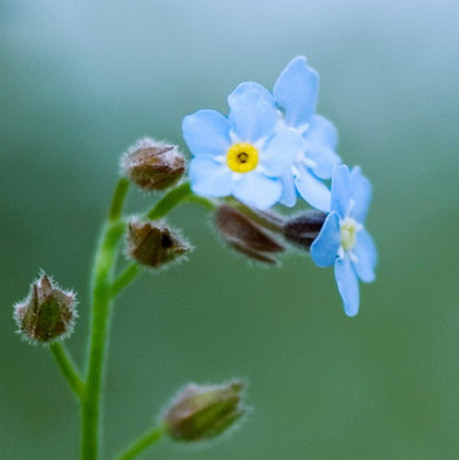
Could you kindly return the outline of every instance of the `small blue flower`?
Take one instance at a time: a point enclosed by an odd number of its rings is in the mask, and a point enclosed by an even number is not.
[[[279,116],[268,91],[256,83],[242,83],[228,98],[230,113],[228,119],[215,110],[201,110],[185,118],[182,125],[184,138],[194,158],[190,162],[189,174],[192,189],[196,194],[213,197],[233,196],[245,204],[261,209],[269,208],[280,200],[283,192],[281,177],[288,171],[294,159],[304,150],[305,140],[297,131],[290,129],[277,129]]]
[[[276,105],[283,114],[283,124],[287,127],[293,128],[303,135],[305,142],[305,149],[296,158],[288,173],[283,176],[283,195],[280,202],[288,207],[296,204],[296,190],[308,203],[317,208],[326,211],[330,210],[330,192],[322,180],[331,178],[334,167],[341,163],[341,159],[335,152],[338,140],[338,134],[333,124],[321,116],[315,114],[318,97],[319,81],[319,76],[313,69],[307,66],[305,57],[299,56],[292,60],[281,73],[274,87],[273,92]]]
[[[375,277],[374,271],[377,261],[377,250],[371,237],[363,226],[371,199],[371,184],[362,174],[360,168],[356,167],[350,171],[346,165],[340,165],[335,168],[333,175],[331,193],[331,209],[318,236],[312,244],[310,251],[313,261],[320,267],[334,266],[336,280],[339,292],[342,298],[345,312],[348,316],[354,316],[358,313],[359,305],[359,292],[358,279],[367,282],[372,282]]]

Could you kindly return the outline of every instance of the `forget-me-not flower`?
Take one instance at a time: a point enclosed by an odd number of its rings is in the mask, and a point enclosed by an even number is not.
[[[287,206],[293,206],[296,202],[296,190],[310,205],[327,212],[330,208],[330,191],[321,180],[331,178],[335,165],[341,163],[340,157],[335,153],[338,140],[338,134],[333,124],[322,116],[315,114],[318,97],[319,83],[319,76],[313,69],[307,66],[305,57],[300,56],[293,59],[281,73],[273,89],[274,100],[283,115],[281,121],[282,125],[293,128],[301,133],[305,140],[305,148],[296,158],[288,173],[283,176],[283,194],[281,202]]]
[[[189,172],[191,187],[196,194],[213,197],[221,197],[232,195],[245,204],[261,209],[269,208],[280,200],[283,190],[281,178],[289,169],[294,159],[304,150],[305,142],[302,136],[294,129],[278,129],[278,112],[273,104],[266,101],[266,94],[270,93],[258,84],[249,82],[240,84],[228,97],[230,112],[228,118],[213,110],[201,110],[185,118],[183,122],[183,136],[194,158],[190,161]]]
[[[358,313],[359,305],[359,291],[358,280],[369,282],[373,281],[375,277],[374,271],[377,261],[377,250],[371,237],[363,226],[371,199],[371,184],[362,174],[360,168],[356,167],[349,171],[348,167],[344,165],[336,166],[332,179],[331,198],[331,209],[318,236],[312,244],[310,250],[313,261],[320,267],[334,266],[336,282],[343,301],[345,313],[349,316],[354,316]]]

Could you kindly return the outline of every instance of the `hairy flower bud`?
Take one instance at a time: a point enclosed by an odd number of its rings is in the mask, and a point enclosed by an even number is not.
[[[130,148],[122,160],[122,168],[127,176],[142,189],[147,191],[158,190],[162,190],[175,184],[182,176],[185,170],[185,159],[182,153],[179,151],[177,146],[156,141],[149,138],[144,138],[137,142],[137,144]]]
[[[312,210],[308,210],[286,221],[283,227],[283,234],[286,240],[301,248],[308,250],[314,240],[318,235],[326,218],[327,214],[321,211]]]
[[[76,301],[74,293],[61,290],[46,274],[42,274],[38,281],[34,282],[31,287],[31,291],[28,297],[14,306],[14,317],[19,328],[18,332],[22,334],[23,338],[34,343],[49,343],[59,338],[63,339],[69,336],[73,331],[74,322],[77,315],[75,308]]]
[[[163,222],[153,221],[133,221],[129,222],[127,240],[127,255],[142,265],[150,267],[157,268],[178,258],[191,250],[189,243],[180,236]]]
[[[277,262],[275,258],[271,256],[271,253],[276,253],[284,251],[286,249],[268,233],[247,216],[231,206],[223,205],[216,210],[215,217],[215,221],[217,228],[224,239],[230,246],[252,259],[273,265]]]
[[[171,438],[181,441],[199,441],[213,438],[224,432],[247,411],[242,402],[244,383],[237,381],[219,385],[207,385],[203,386],[192,383],[188,384],[178,395],[164,416],[164,421]]]

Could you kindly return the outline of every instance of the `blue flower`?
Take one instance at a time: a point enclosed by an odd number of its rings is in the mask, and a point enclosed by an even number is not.
[[[345,312],[348,316],[354,316],[358,313],[359,305],[359,291],[358,280],[369,282],[373,281],[375,277],[374,271],[377,261],[377,250],[371,237],[363,226],[371,199],[371,184],[362,174],[360,168],[356,167],[350,171],[346,165],[336,166],[333,175],[331,193],[331,209],[318,236],[312,244],[310,250],[313,261],[320,267],[334,266],[336,280],[339,292],[342,298]]]
[[[333,124],[322,116],[315,114],[318,97],[319,81],[318,74],[311,68],[307,66],[305,57],[299,56],[292,60],[281,73],[274,87],[273,92],[276,105],[283,114],[283,124],[287,127],[293,128],[303,135],[305,142],[305,149],[297,156],[288,173],[283,176],[283,195],[280,202],[288,207],[296,204],[296,189],[303,199],[316,208],[326,211],[330,210],[330,192],[326,186],[321,180],[331,178],[335,166],[341,163],[341,159],[335,152],[338,140],[338,134]]]
[[[213,110],[201,110],[185,118],[182,125],[184,138],[194,158],[190,162],[189,174],[192,189],[196,194],[213,197],[221,197],[232,195],[245,204],[261,209],[266,209],[278,202],[283,194],[281,176],[285,175],[294,160],[305,148],[305,140],[296,130],[278,127],[279,116],[268,91],[256,83],[242,83],[228,98],[230,113],[228,118]]]

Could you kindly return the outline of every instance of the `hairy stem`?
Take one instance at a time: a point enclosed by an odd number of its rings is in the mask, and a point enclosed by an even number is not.
[[[160,440],[165,433],[165,429],[164,425],[160,425],[150,430],[145,433],[135,441],[123,452],[115,459],[118,460],[129,460],[135,457],[155,443]]]
[[[107,222],[103,230],[95,258],[92,279],[92,311],[89,353],[89,358],[86,371],[86,384],[82,399],[82,426],[81,459],[86,460],[95,460],[99,457],[100,441],[100,408],[102,397],[103,381],[111,305],[111,290],[114,267],[119,243],[125,227],[124,222],[120,219],[129,184],[127,180],[123,178],[118,183],[113,198]]]
[[[151,220],[159,219],[163,217],[171,211],[175,207],[191,194],[190,185],[187,181],[179,186],[173,189],[163,196],[147,214],[146,217]]]
[[[136,277],[140,270],[140,266],[136,263],[132,263],[116,278],[112,284],[111,291],[111,296],[116,297],[132,280]]]
[[[58,342],[54,342],[49,347],[52,354],[60,370],[64,376],[67,382],[72,390],[78,398],[82,397],[84,389],[84,383],[81,378],[73,362],[66,349],[62,344]]]

